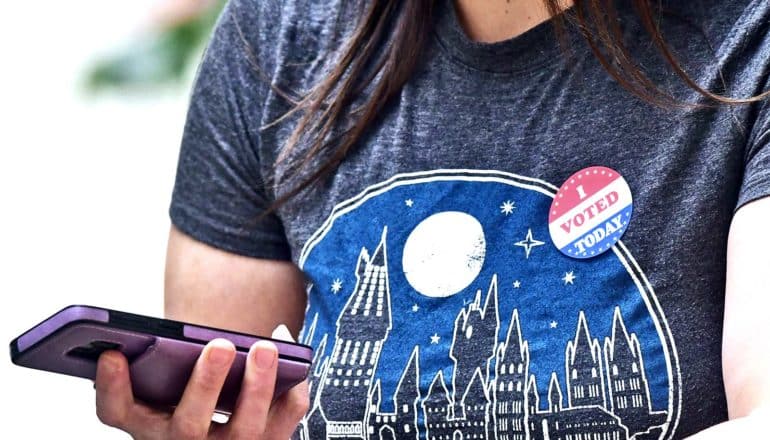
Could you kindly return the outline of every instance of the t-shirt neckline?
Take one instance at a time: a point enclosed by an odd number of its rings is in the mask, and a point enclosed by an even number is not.
[[[495,73],[514,73],[560,63],[564,58],[563,50],[559,44],[552,20],[547,20],[514,37],[496,43],[485,43],[474,41],[468,37],[461,24],[452,0],[439,0],[436,5],[434,24],[436,36],[442,49],[452,58],[465,65],[480,70]],[[570,45],[575,39],[575,30],[567,24],[567,41]]]

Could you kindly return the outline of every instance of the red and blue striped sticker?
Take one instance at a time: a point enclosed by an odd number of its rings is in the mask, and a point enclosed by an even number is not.
[[[628,183],[618,172],[610,168],[601,166],[593,166],[581,170],[569,177],[555,194],[549,213],[549,230],[553,243],[564,254],[570,257],[581,259],[593,258],[611,249],[626,230],[632,215],[633,207],[632,195]]]

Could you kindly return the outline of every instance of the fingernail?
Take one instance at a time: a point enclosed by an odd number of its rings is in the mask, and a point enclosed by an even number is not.
[[[272,334],[272,338],[275,339],[287,341],[294,342],[293,338],[290,331],[288,329],[284,324],[280,324],[273,330]]]
[[[231,351],[228,345],[232,345],[227,341],[216,341],[210,348],[208,353],[207,360],[211,363],[215,365],[220,366],[226,364],[231,356]]]
[[[252,355],[257,368],[263,370],[269,369],[273,367],[277,355],[277,351],[274,345],[267,341],[261,341],[256,343],[252,351]]]

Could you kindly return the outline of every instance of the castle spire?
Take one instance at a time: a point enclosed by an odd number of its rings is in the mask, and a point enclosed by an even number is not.
[[[538,392],[536,379],[534,374],[530,375],[530,376],[526,386],[527,398],[529,405],[529,413],[532,414],[539,412],[539,403],[540,397]]]
[[[549,387],[549,395],[550,413],[557,413],[561,411],[562,407],[562,394],[556,373],[554,371],[551,376]]]
[[[613,321],[613,329],[610,354],[610,360],[612,360],[616,357],[618,353],[622,351],[634,357],[635,357],[634,348],[631,343],[630,338],[624,323],[619,307],[616,307],[614,312]]]
[[[372,335],[383,336],[387,334],[392,327],[388,273],[386,241],[387,235],[387,226],[382,231],[381,239],[374,252],[370,255],[366,248],[362,248],[357,265],[357,283],[344,308],[338,321],[337,339],[355,339],[360,337],[359,330],[363,327],[367,327]]]
[[[406,367],[398,383],[394,402],[397,409],[400,405],[415,404],[420,397],[420,393],[419,384],[420,380],[419,375],[419,346],[415,346],[411,354]]]
[[[504,345],[501,351],[500,361],[507,363],[519,363],[524,362],[528,354],[528,344],[522,340],[522,336],[520,326],[520,322],[518,309],[514,309]]]
[[[440,369],[430,385],[428,393],[423,403],[423,405],[430,402],[431,406],[435,406],[441,404],[449,405],[451,402],[442,371]]]

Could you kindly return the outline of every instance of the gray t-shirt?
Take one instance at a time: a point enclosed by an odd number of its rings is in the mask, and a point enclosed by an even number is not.
[[[192,237],[227,251],[258,258],[294,260],[307,273],[309,303],[302,340],[316,348],[311,377],[311,409],[296,435],[302,438],[555,439],[680,439],[727,419],[720,357],[728,228],[735,209],[770,192],[770,108],[768,103],[665,110],[640,102],[609,77],[574,30],[570,30],[572,56],[565,59],[548,22],[500,44],[478,44],[466,38],[448,1],[437,1],[434,32],[418,70],[335,173],[306,195],[294,199],[265,221],[255,220],[290,183],[274,162],[296,119],[269,125],[291,107],[268,84],[300,93],[320,78],[353,23],[353,13],[332,0],[237,0],[227,5],[200,67],[191,100],[170,212],[173,223]],[[697,83],[738,96],[754,95],[770,87],[770,3],[764,0],[671,2],[659,25]],[[629,47],[652,78],[683,101],[706,102],[679,82],[648,41],[635,18],[623,7],[621,13]]]

